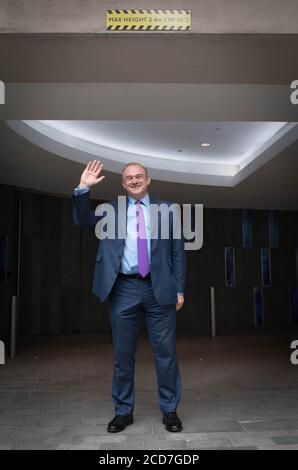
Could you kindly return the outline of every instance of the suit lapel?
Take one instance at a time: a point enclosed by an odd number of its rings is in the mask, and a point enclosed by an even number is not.
[[[126,234],[126,223],[127,225],[126,217],[128,206],[128,199],[126,196],[126,207],[125,220],[120,219],[121,229],[121,231],[118,222],[119,204],[119,200],[116,201],[114,205],[115,211],[115,230],[116,238],[122,246],[122,251],[124,247],[125,238]],[[120,234],[122,234],[122,238],[119,238]]]
[[[153,215],[151,207],[152,204],[157,205],[158,205],[159,202],[156,199],[149,197],[150,203],[150,233],[158,233],[158,227],[156,227],[157,222],[157,218],[155,215],[153,218]],[[158,239],[156,238],[152,238],[152,235],[150,240],[151,252],[151,256],[153,255],[157,247],[158,241]]]

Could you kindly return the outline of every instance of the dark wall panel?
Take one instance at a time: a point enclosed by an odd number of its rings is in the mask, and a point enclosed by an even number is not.
[[[236,248],[235,253],[235,271],[236,287],[246,287],[261,286],[261,259],[260,248]]]
[[[16,234],[14,230],[15,211],[17,206],[17,202],[14,196],[13,189],[7,186],[0,185],[0,234],[7,237],[7,275],[6,282],[0,284],[0,340],[4,342],[7,349],[9,348],[10,324],[11,301],[11,297],[15,292],[15,277],[14,273],[16,269],[16,258],[14,254],[13,247],[15,242]]]
[[[264,247],[269,246],[268,227],[268,215],[267,211],[255,210],[250,211],[251,216],[252,232],[252,247]]]
[[[270,249],[271,269],[271,277],[272,287],[287,286],[294,286],[296,283],[296,271],[295,252],[294,248],[280,248],[276,249]]]
[[[298,220],[297,215],[295,218],[295,213],[288,211],[277,211],[277,215],[279,230],[279,244],[280,248],[293,248],[297,247],[298,231]]]
[[[215,293],[216,297],[216,329],[218,334],[227,333],[235,331],[244,331],[254,329],[253,310],[253,306],[252,289],[243,287],[245,288],[217,288]]]
[[[204,214],[203,218],[204,222],[204,247],[227,246],[242,246],[242,211],[237,209],[204,209]]]
[[[187,254],[188,276],[187,277],[190,287],[200,287],[221,286],[225,285],[224,253],[224,248],[216,246],[212,247],[207,247],[203,246],[199,251],[188,251]]]
[[[25,191],[16,191],[0,184],[0,232],[9,235],[9,261],[10,275],[6,286],[0,286],[1,313],[0,322],[0,334],[7,339],[9,334],[10,305],[12,293],[16,291],[17,227],[18,197],[22,202],[21,257],[21,277],[19,333],[23,335],[110,332],[110,323],[107,310],[91,292],[95,260],[98,243],[93,230],[81,230],[73,225],[71,197],[57,197]],[[261,247],[269,248],[268,221],[268,211],[248,210],[252,232],[252,248],[242,247],[242,209],[204,209],[204,243],[201,250],[187,252],[188,264],[186,300],[183,310],[177,314],[178,329],[195,331],[207,335],[211,334],[210,287],[215,286],[217,331],[223,333],[254,329],[253,288],[262,286],[261,271]],[[295,251],[298,247],[298,212],[279,211],[274,214],[277,221],[279,246],[270,249],[271,269],[271,287],[263,288],[264,327],[259,327],[269,331],[280,328],[291,328],[289,309],[289,287],[297,286]],[[225,247],[234,247],[235,273],[235,287],[226,288],[225,279]],[[94,208],[99,202],[93,201]]]
[[[283,331],[288,329],[290,320],[289,303],[289,293],[288,288],[284,287],[279,287],[278,289],[268,288],[263,288],[264,310],[264,326],[267,330],[274,331]]]
[[[106,309],[91,292],[96,249],[98,241],[93,230],[82,231],[74,226],[72,218],[72,202],[70,198],[63,198],[25,192],[21,193],[23,213],[22,224],[22,238],[20,312],[20,334],[29,335],[67,333],[94,333],[103,331],[106,326],[103,319],[106,314]]]
[[[177,328],[180,330],[192,330],[204,335],[211,335],[211,322],[210,299],[210,288],[198,286],[196,287],[188,287],[186,291],[186,299],[185,306],[177,314]]]

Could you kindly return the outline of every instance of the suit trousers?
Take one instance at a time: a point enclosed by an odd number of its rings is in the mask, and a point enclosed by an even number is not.
[[[134,278],[125,278],[118,276],[108,299],[109,311],[112,331],[114,352],[114,370],[112,388],[112,396],[115,407],[115,414],[120,415],[133,414],[135,399],[134,373],[135,369],[135,356],[141,315],[144,314],[146,325],[153,351],[157,378],[159,407],[162,412],[168,413],[176,410],[181,396],[181,380],[176,351],[176,312],[175,305],[159,305],[154,295],[150,279],[146,280]]]

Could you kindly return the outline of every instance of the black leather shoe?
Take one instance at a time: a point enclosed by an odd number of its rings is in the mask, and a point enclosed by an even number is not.
[[[182,423],[175,412],[170,412],[172,413],[164,413],[163,416],[163,424],[165,424],[166,428],[167,431],[172,432],[178,432],[182,431],[183,428]]]
[[[126,427],[128,425],[133,423],[133,416],[131,415],[116,415],[113,419],[108,425],[107,431],[113,433],[115,433],[123,431]]]

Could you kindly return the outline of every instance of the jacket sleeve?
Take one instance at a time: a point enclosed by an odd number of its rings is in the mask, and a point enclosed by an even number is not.
[[[98,221],[99,221],[100,217],[95,215],[95,211],[90,209],[90,190],[85,191],[81,191],[75,190],[72,197],[73,205],[73,220],[75,225],[81,228],[91,228],[95,226]]]
[[[181,294],[185,294],[186,276],[186,255],[184,247],[184,241],[183,232],[181,227],[181,238],[174,238],[172,232],[172,239],[171,256],[173,268],[174,273],[176,281],[176,292]]]

